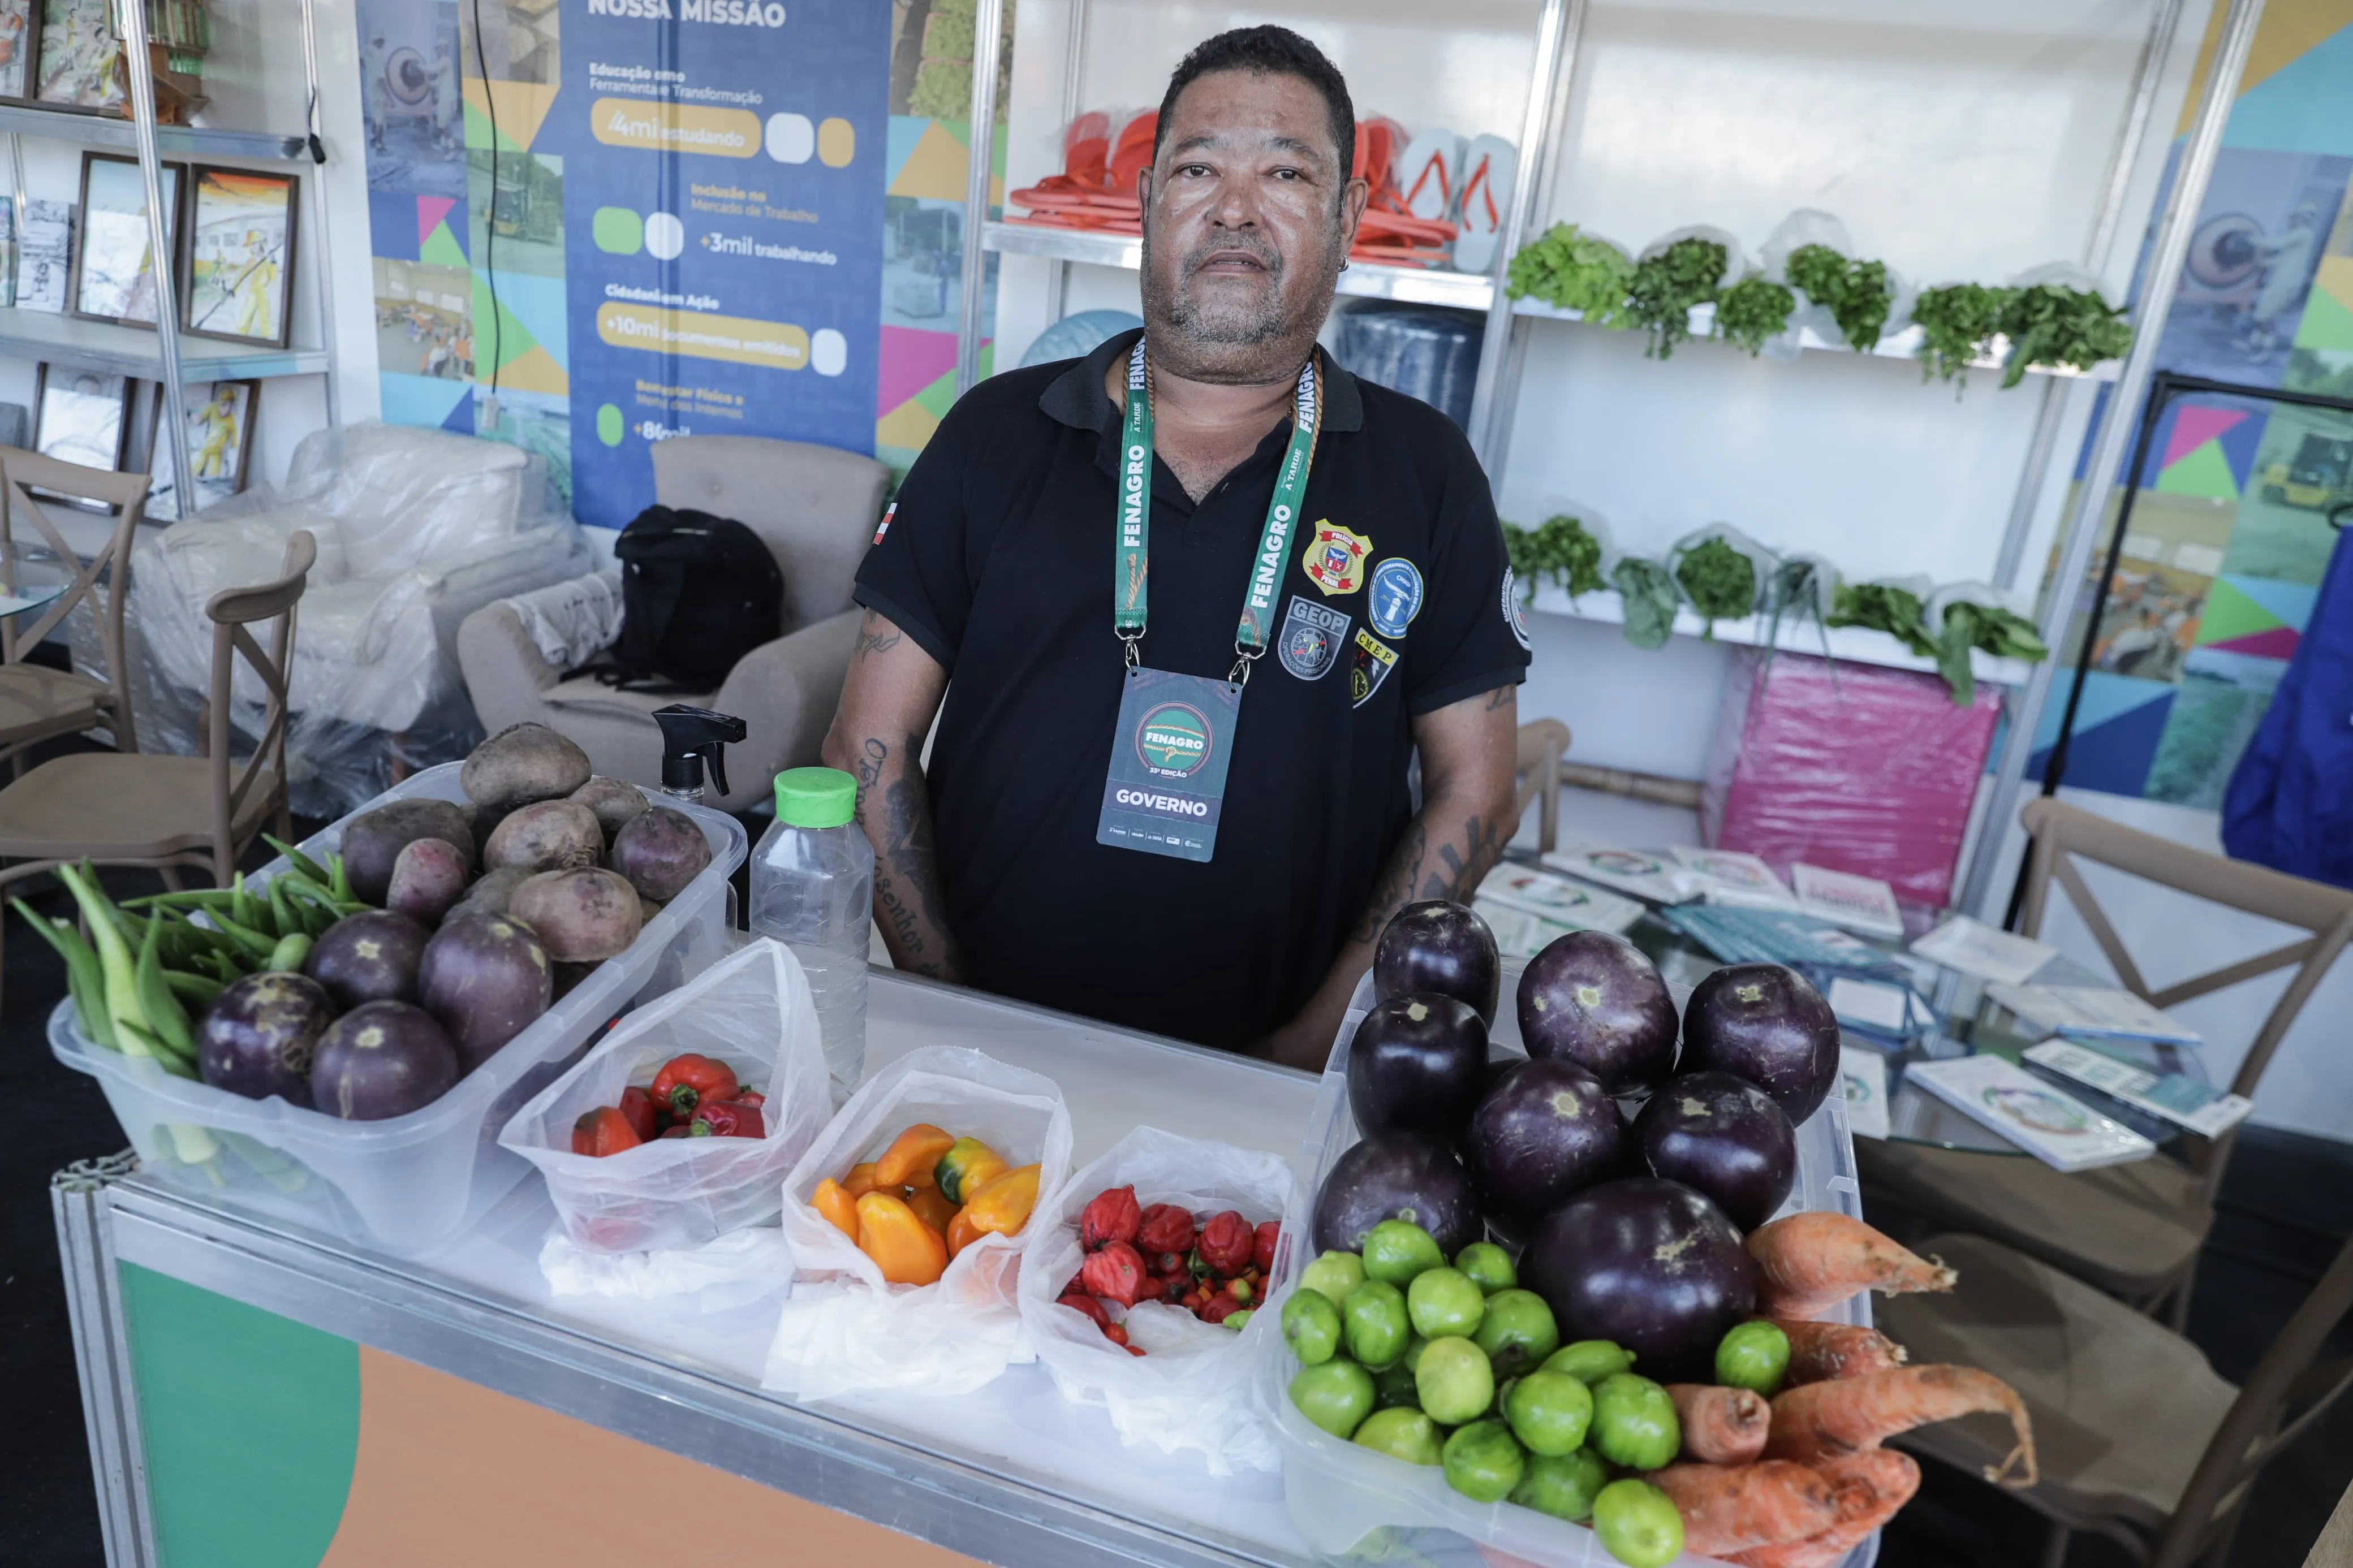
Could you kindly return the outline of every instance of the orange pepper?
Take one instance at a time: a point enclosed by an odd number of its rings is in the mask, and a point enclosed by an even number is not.
[[[946,1233],[946,1243],[951,1259],[960,1254],[962,1250],[985,1234],[974,1223],[968,1212],[960,1209],[949,1224]]]
[[[820,1182],[812,1195],[811,1205],[820,1215],[852,1239],[857,1240],[859,1228],[855,1197],[840,1184],[829,1178]]]
[[[982,1186],[962,1210],[978,1230],[1006,1236],[1017,1234],[1026,1223],[1038,1199],[1041,1167],[1035,1163],[1006,1172]]]
[[[923,1222],[944,1237],[959,1210],[957,1205],[934,1188],[920,1187],[908,1189],[905,1199],[908,1205]]]
[[[886,1190],[910,1185],[929,1187],[934,1184],[934,1167],[955,1142],[955,1136],[932,1124],[917,1123],[902,1131],[875,1163],[875,1187]]]
[[[842,1181],[842,1187],[853,1200],[876,1187],[875,1172],[877,1164],[873,1162],[866,1162],[853,1165]]]
[[[921,1286],[938,1280],[949,1259],[944,1238],[924,1223],[903,1200],[884,1192],[870,1192],[857,1200],[858,1246],[877,1264],[888,1283]]]

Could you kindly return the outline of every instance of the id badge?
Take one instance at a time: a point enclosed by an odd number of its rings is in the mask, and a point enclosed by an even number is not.
[[[1204,862],[1212,858],[1242,688],[1226,680],[1139,668],[1127,670],[1097,836],[1102,845]]]

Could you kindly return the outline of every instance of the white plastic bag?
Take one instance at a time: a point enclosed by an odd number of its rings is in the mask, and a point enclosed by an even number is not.
[[[772,939],[758,939],[681,988],[632,1014],[510,1120],[498,1141],[541,1169],[565,1234],[581,1250],[609,1254],[696,1247],[777,1215],[783,1175],[819,1135],[831,1106],[809,986],[794,954]],[[575,1119],[601,1107],[617,1105],[625,1087],[649,1084],[664,1061],[694,1051],[729,1064],[742,1082],[765,1093],[765,1136],[664,1139],[607,1157],[574,1154],[569,1141]]]
[[[815,1401],[880,1388],[954,1396],[992,1382],[1012,1362],[1035,1359],[1023,1340],[1016,1289],[1027,1226],[1016,1236],[985,1235],[957,1253],[938,1282],[921,1287],[887,1284],[875,1262],[809,1205],[819,1181],[842,1177],[854,1163],[876,1158],[904,1128],[922,1121],[985,1142],[1014,1168],[1036,1163],[1042,1168],[1035,1214],[1053,1211],[1069,1171],[1073,1141],[1069,1114],[1054,1081],[967,1048],[929,1047],[884,1067],[859,1089],[786,1178],[781,1224],[796,1268],[793,1294],[783,1308],[762,1384]]]
[[[660,1301],[665,1310],[679,1310],[707,1313],[732,1310],[786,1288],[790,1278],[790,1256],[776,1227],[763,1225],[733,1231],[700,1247],[607,1255],[581,1249],[556,1226],[550,1229],[538,1258],[541,1270],[555,1298],[581,1297]]]
[[[1946,612],[1953,605],[1964,602],[1986,608],[2005,610],[2031,621],[2035,611],[2031,595],[2021,590],[2006,590],[1981,581],[1944,585],[1923,596],[1923,619],[1932,641],[1942,638]]]
[[[1715,242],[1725,248],[1726,259],[1724,270],[1716,284],[1718,289],[1727,287],[1750,269],[1741,241],[1729,231],[1714,226],[1697,225],[1676,229],[1657,237],[1641,250],[1634,258],[1638,264],[1662,253],[1678,241],[1687,238],[1695,238]]]
[[[1065,1184],[1053,1210],[1039,1209],[1025,1243],[1018,1294],[1021,1321],[1029,1342],[1066,1399],[1104,1407],[1124,1444],[1149,1444],[1166,1453],[1202,1452],[1212,1474],[1279,1468],[1279,1455],[1249,1385],[1261,1335],[1280,1331],[1276,1315],[1256,1311],[1241,1331],[1203,1322],[1182,1308],[1151,1300],[1113,1315],[1145,1354],[1138,1358],[1105,1338],[1092,1319],[1054,1301],[1084,1261],[1076,1223],[1088,1202],[1103,1190],[1132,1184],[1143,1207],[1166,1202],[1189,1210],[1198,1222],[1226,1209],[1238,1210],[1253,1222],[1281,1218],[1288,1207],[1293,1179],[1286,1160],[1141,1125]]]
[[[1773,552],[1729,524],[1716,523],[1701,528],[1680,539],[1669,551],[1662,563],[1674,577],[1683,602],[1690,605],[1705,619],[1716,619],[1737,620],[1756,613],[1780,562]],[[1728,547],[1749,561],[1754,567],[1754,585],[1746,607],[1736,615],[1716,615],[1711,618],[1709,610],[1701,609],[1681,580],[1680,568],[1686,554],[1711,539],[1721,539]]]
[[[1851,261],[1874,259],[1860,255],[1840,219],[1818,209],[1797,209],[1786,217],[1767,239],[1760,253],[1767,278],[1788,285],[1787,266],[1791,253],[1809,245],[1823,245]],[[1852,348],[1828,306],[1815,301],[1799,289],[1799,303],[1790,319],[1789,332],[1808,342],[1831,348]],[[1912,310],[1919,292],[1917,285],[1889,265],[1884,275],[1889,296],[1888,313],[1878,335],[1881,341],[1909,329]]]

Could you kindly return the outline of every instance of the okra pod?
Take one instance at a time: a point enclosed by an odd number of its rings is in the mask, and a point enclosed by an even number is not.
[[[167,968],[164,972],[164,979],[175,996],[190,1008],[198,1012],[207,1007],[225,987],[225,983],[210,975]]]
[[[137,958],[136,975],[142,1009],[147,1016],[149,1030],[174,1054],[194,1059],[195,1047],[189,1019],[164,978],[158,937],[158,922],[149,922]]]
[[[105,1008],[103,971],[97,952],[70,921],[53,921],[37,913],[20,899],[11,898],[10,903],[35,931],[56,949],[67,965],[69,989],[82,1033],[93,1043],[110,1049],[119,1049],[110,1015]]]
[[[272,836],[264,833],[262,837],[266,843],[285,858],[293,870],[323,885],[328,880],[328,872],[297,847],[283,842]]]

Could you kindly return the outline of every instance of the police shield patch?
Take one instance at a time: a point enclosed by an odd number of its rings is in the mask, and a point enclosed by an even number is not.
[[[1360,629],[1356,635],[1352,672],[1352,707],[1360,708],[1371,699],[1397,664],[1398,654],[1366,631]]]
[[[1350,621],[1347,614],[1306,601],[1295,594],[1292,598],[1276,642],[1282,666],[1296,678],[1310,681],[1319,679],[1335,665]]]

